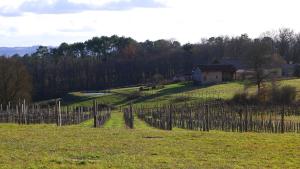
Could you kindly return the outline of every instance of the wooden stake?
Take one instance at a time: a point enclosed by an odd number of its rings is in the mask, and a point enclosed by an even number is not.
[[[61,103],[62,102],[58,101],[58,106],[59,120],[59,125],[61,128],[62,124],[62,120],[61,107]]]

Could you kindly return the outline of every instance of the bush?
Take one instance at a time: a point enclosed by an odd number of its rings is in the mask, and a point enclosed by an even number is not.
[[[297,92],[295,87],[289,86],[277,87],[279,86],[273,86],[272,88],[268,88],[264,89],[262,93],[260,93],[257,100],[260,102],[266,103],[285,104],[289,104],[293,103],[296,99],[296,96]]]
[[[297,65],[295,69],[294,76],[299,77],[300,77],[300,65]]]
[[[265,87],[261,88],[260,92],[256,94],[256,95],[252,97],[256,102],[267,103],[267,102],[271,102],[272,100],[273,92],[278,88],[275,86],[270,87],[272,88],[268,87]]]
[[[273,99],[272,97],[273,102],[280,104],[289,104],[293,103],[296,99],[296,94],[297,92],[295,87],[289,86],[285,86],[281,88],[273,91]]]
[[[248,93],[244,92],[240,93],[237,93],[233,96],[232,101],[236,103],[243,104],[248,103]]]
[[[165,88],[165,86],[163,85],[155,85],[151,86],[152,91],[153,90],[156,90]]]
[[[191,98],[187,96],[179,96],[170,100],[171,103],[177,103],[189,101]]]
[[[132,100],[137,99],[141,97],[142,97],[142,93],[139,91],[135,91],[135,92],[128,94],[126,98],[128,100]]]
[[[148,87],[141,87],[140,86],[139,91],[149,91],[151,89]]]
[[[166,87],[163,85],[156,85],[155,89],[162,89]]]
[[[280,88],[276,86],[274,88],[274,86],[271,88],[265,88],[261,89],[260,93],[255,95],[251,95],[245,92],[241,93],[238,93],[234,95],[231,101],[235,102],[233,103],[244,104],[263,103],[267,103],[286,104],[290,104],[295,102],[296,98],[296,94],[297,92],[295,87],[289,86],[285,86]]]
[[[162,75],[158,73],[156,74],[152,77],[152,82],[154,82],[156,84],[160,84],[164,79],[163,75]]]

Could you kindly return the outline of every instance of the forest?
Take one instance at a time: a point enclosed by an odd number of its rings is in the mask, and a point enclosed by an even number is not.
[[[9,58],[5,57],[0,57],[0,78],[5,80],[0,81],[0,101],[5,104],[10,101],[15,102],[20,99],[26,99],[35,101],[61,97],[70,91],[109,89],[109,88],[149,83],[161,79],[171,79],[174,75],[190,73],[194,67],[200,64],[208,64],[226,58],[235,59],[247,63],[251,68],[258,65],[265,66],[262,63],[248,64],[249,59],[255,57],[264,57],[266,60],[257,60],[261,62],[268,62],[269,57],[263,56],[271,55],[283,60],[287,63],[300,63],[300,33],[295,33],[292,29],[284,28],[274,32],[269,32],[263,33],[260,37],[253,39],[246,34],[235,37],[224,36],[214,37],[203,39],[199,43],[191,44],[181,44],[177,41],[173,40],[160,40],[139,42],[129,37],[120,37],[115,35],[110,37],[105,36],[93,38],[84,42],[80,42],[71,44],[63,43],[55,48],[49,48],[41,45],[34,54],[21,56],[15,55]]]

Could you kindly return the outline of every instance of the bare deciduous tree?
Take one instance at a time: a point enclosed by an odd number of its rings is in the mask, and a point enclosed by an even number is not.
[[[261,89],[262,83],[274,73],[272,72],[266,72],[265,70],[269,68],[276,67],[277,67],[284,63],[284,60],[278,55],[274,53],[273,54],[272,45],[263,39],[257,39],[252,42],[250,47],[247,53],[246,61],[250,67],[254,70],[254,79],[257,86],[258,93],[260,93]]]
[[[22,99],[27,99],[25,100],[30,101],[31,97],[31,92],[32,88],[31,83],[31,79],[29,74],[25,66],[15,58],[8,58],[0,57],[0,103],[2,104],[6,104],[9,102],[16,102]]]

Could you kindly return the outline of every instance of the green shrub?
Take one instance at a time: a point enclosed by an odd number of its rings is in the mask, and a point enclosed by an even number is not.
[[[138,91],[135,91],[135,92],[128,94],[126,97],[127,100],[132,100],[137,99],[141,97],[142,97],[142,92]]]
[[[282,87],[280,91],[280,96],[278,101],[277,99],[278,103],[290,104],[292,103],[296,100],[297,90],[296,92],[296,87],[289,86],[285,86],[283,87]]]
[[[249,98],[248,93],[244,92],[240,93],[237,93],[233,96],[232,101],[236,103],[243,104],[248,103],[248,96]]]
[[[177,97],[176,97],[170,100],[171,103],[175,103],[186,102],[191,100],[191,98],[187,96],[179,96]]]
[[[300,77],[300,65],[297,65],[295,69],[294,76],[299,77]]]
[[[165,86],[163,85],[154,85],[150,88],[153,90],[156,90],[165,88]]]
[[[148,91],[152,88],[146,87],[141,87],[140,86],[139,91]]]
[[[233,103],[244,104],[262,103],[266,103],[285,104],[290,104],[294,102],[295,102],[297,93],[296,88],[291,86],[287,86],[281,87],[274,86],[271,88],[262,88],[259,94],[251,95],[245,92],[241,93],[236,93],[233,97],[231,101],[235,102]]]

